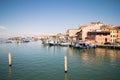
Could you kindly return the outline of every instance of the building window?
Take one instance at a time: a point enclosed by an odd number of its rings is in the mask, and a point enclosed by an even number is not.
[[[112,36],[115,37],[115,35]]]
[[[115,42],[115,39],[113,39],[113,42]]]
[[[116,42],[116,39],[113,41]]]
[[[112,38],[111,41],[112,43]]]

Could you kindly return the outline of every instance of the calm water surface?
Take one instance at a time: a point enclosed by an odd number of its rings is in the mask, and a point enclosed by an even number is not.
[[[120,80],[120,50],[114,50],[97,48],[95,49],[81,50],[77,50],[65,47],[50,47],[42,45],[39,41],[37,42],[33,42],[16,45],[15,43],[5,44],[0,44],[0,80]],[[68,58],[68,72],[66,75],[64,72],[64,67],[63,63],[65,54]],[[12,67],[9,67],[8,64],[8,52],[11,52],[12,54],[12,59],[13,63]]]

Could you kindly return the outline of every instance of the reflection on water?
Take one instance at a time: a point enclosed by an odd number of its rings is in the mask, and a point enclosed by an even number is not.
[[[68,73],[64,73],[64,80],[69,80],[67,74]]]
[[[70,72],[76,70],[80,71],[76,74],[84,75],[79,79],[83,78],[83,76],[86,76],[87,80],[89,80],[90,77],[87,75],[92,75],[91,78],[93,75],[93,79],[102,80],[107,80],[111,79],[112,80],[117,80],[115,79],[119,80],[120,78],[119,79],[118,74],[120,74],[120,50],[103,49],[102,48],[90,49],[82,49],[80,50],[69,48],[68,47],[67,51],[69,58],[69,71],[72,67],[73,68],[75,69],[68,72]],[[95,76],[95,75],[99,77],[98,78],[96,77]],[[78,73],[81,72],[83,73]]]
[[[113,62],[117,62],[115,61],[120,59],[120,51],[116,50],[104,49],[96,49],[96,53],[95,51],[96,57],[98,59],[102,59],[100,60],[105,59],[112,63]]]
[[[12,80],[12,67],[8,67],[8,80]]]
[[[0,67],[0,80],[120,80],[119,73],[120,75],[120,50],[115,50],[98,48],[94,49],[79,49],[81,50],[66,47],[54,46],[49,47],[36,42],[31,42],[27,44],[18,44],[20,45],[12,44],[2,44],[2,46],[0,46],[0,65],[3,65],[1,66]],[[12,54],[13,65],[12,67],[8,67],[8,57],[7,57],[9,50]],[[64,56],[67,55],[68,63],[68,73],[64,73]]]
[[[110,61],[111,63],[117,61],[115,60],[120,59],[120,50],[116,50],[104,49],[99,48],[93,49],[85,49],[77,50],[79,49],[68,48],[67,51],[69,55],[70,57],[71,55],[71,57],[75,55],[76,57],[76,55],[81,57],[80,58],[84,61],[92,61],[97,60],[98,61],[102,61],[106,59]]]

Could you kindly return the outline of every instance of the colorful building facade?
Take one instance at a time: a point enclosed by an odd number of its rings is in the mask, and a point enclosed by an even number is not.
[[[67,30],[67,34],[69,37],[70,38],[75,41],[80,41],[78,42],[82,41],[85,41],[89,43],[96,43],[100,44],[109,43],[120,43],[120,27],[118,27],[111,25],[104,25],[103,23],[97,22],[93,22],[89,25],[83,25],[81,26],[77,29],[71,29]]]
[[[110,42],[110,32],[96,31],[94,32],[89,32],[87,33],[87,37],[86,38],[87,42],[92,43],[103,44],[107,42]]]
[[[110,42],[112,43],[116,43],[117,41],[117,32],[116,28],[114,28],[110,30]]]
[[[117,43],[120,43],[120,27],[117,27]]]
[[[82,39],[84,42],[87,36],[87,33],[91,31],[99,30],[101,27],[102,26],[105,24],[98,22],[93,22],[89,25],[87,25],[83,27],[82,26],[79,28],[81,32],[82,31],[81,37],[82,35]]]

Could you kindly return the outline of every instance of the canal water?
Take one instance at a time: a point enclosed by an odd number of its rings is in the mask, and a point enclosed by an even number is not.
[[[89,49],[85,50],[83,49],[79,50],[65,47],[58,47],[60,46],[52,47],[44,46],[39,41],[37,42],[33,42],[18,44],[13,43],[5,44],[7,43],[1,44],[0,45],[0,80],[120,80],[120,50],[102,49],[103,48]],[[67,56],[68,60],[68,73],[65,74],[64,71],[64,56]],[[11,52],[12,54],[12,63],[13,63],[12,67],[9,67],[8,64],[8,52]]]

